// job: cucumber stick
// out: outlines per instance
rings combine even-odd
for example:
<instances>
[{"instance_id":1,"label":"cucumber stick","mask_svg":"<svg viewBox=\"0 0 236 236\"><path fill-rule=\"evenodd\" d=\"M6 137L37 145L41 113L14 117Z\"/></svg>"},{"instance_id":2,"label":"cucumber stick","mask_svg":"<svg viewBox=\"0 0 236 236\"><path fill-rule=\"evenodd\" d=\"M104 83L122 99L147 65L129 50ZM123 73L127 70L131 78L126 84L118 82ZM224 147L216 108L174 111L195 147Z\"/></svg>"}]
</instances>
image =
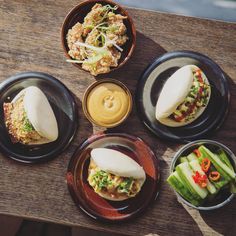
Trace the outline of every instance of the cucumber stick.
<instances>
[{"instance_id":1,"label":"cucumber stick","mask_svg":"<svg viewBox=\"0 0 236 236\"><path fill-rule=\"evenodd\" d=\"M227 156L227 155L224 150L220 149L221 150L217 151L217 154L220 158L230 169L234 171L234 169L228 157ZM236 193L236 178L230 182L230 192L232 193Z\"/></svg>"},{"instance_id":2,"label":"cucumber stick","mask_svg":"<svg viewBox=\"0 0 236 236\"><path fill-rule=\"evenodd\" d=\"M188 162L188 159L185 157L180 157L180 163L187 162Z\"/></svg>"},{"instance_id":3,"label":"cucumber stick","mask_svg":"<svg viewBox=\"0 0 236 236\"><path fill-rule=\"evenodd\" d=\"M221 161L225 163L233 172L234 170L234 169L230 161L227 156L228 155L224 152L225 151L221 149L217 151L216 154L220 157Z\"/></svg>"},{"instance_id":4,"label":"cucumber stick","mask_svg":"<svg viewBox=\"0 0 236 236\"><path fill-rule=\"evenodd\" d=\"M182 163L177 166L176 165L176 170L183 183L188 187L192 194L193 194L194 198L199 199L199 196L201 199L205 199L207 197L208 193L208 192L206 189L202 188L196 183L194 181L192 175L193 177L194 173L187 162L183 162L185 163Z\"/></svg>"},{"instance_id":5,"label":"cucumber stick","mask_svg":"<svg viewBox=\"0 0 236 236\"><path fill-rule=\"evenodd\" d=\"M194 172L198 171L200 175L205 175L205 174L200 165L198 161L199 160L194 160L190 162L189 163L190 167L192 168ZM206 187L208 191L212 194L214 194L218 191L217 190L213 184L208 180L210 179L207 179L206 184L207 182L207 186Z\"/></svg>"},{"instance_id":6,"label":"cucumber stick","mask_svg":"<svg viewBox=\"0 0 236 236\"><path fill-rule=\"evenodd\" d=\"M221 161L219 157L210 151L210 150L203 146L200 146L199 149L200 152L205 154L210 160L214 165L220 174L224 175L224 176L227 180L227 175L230 179L234 179L235 178L235 174L234 171L229 168L226 164Z\"/></svg>"},{"instance_id":7,"label":"cucumber stick","mask_svg":"<svg viewBox=\"0 0 236 236\"><path fill-rule=\"evenodd\" d=\"M219 166L215 166L214 163L211 163L210 170L210 172L214 171L218 171L220 174L220 179L217 181L211 181L217 189L221 189L223 187L228 184L231 179L230 178ZM210 159L208 154L203 150L200 147L199 150L201 153L202 158L197 160L199 161L199 163L200 165L203 159L203 158L207 158Z\"/></svg>"},{"instance_id":8,"label":"cucumber stick","mask_svg":"<svg viewBox=\"0 0 236 236\"><path fill-rule=\"evenodd\" d=\"M199 206L201 202L200 201L195 199L189 190L183 183L177 172L175 171L168 177L167 181L172 188L177 192L184 198L191 203L196 206Z\"/></svg>"},{"instance_id":9,"label":"cucumber stick","mask_svg":"<svg viewBox=\"0 0 236 236\"><path fill-rule=\"evenodd\" d=\"M198 159L195 153L191 152L193 153L190 153L187 157L188 161L191 162L193 160L197 160Z\"/></svg>"}]
</instances>

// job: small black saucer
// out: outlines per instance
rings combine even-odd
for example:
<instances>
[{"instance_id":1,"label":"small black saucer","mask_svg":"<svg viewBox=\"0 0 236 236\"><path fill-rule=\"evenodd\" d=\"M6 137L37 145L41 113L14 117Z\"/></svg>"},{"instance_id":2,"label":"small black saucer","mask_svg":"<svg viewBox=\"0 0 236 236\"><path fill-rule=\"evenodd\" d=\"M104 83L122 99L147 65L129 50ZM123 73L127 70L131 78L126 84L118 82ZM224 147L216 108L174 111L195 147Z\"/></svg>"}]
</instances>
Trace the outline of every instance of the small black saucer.
<instances>
[{"instance_id":1,"label":"small black saucer","mask_svg":"<svg viewBox=\"0 0 236 236\"><path fill-rule=\"evenodd\" d=\"M17 74L7 79L0 84L0 150L7 156L18 161L28 163L39 162L48 160L62 153L62 152L71 142L77 129L77 107L74 98L65 85L55 78L48 74L37 72L26 72ZM57 140L47 144L31 146L17 143L18 144L13 144L10 139L9 135L4 123L3 104L5 102L9 102L13 99L15 95L28 86L37 86L44 92L48 99L56 117L59 129L59 136Z\"/></svg>"},{"instance_id":2,"label":"small black saucer","mask_svg":"<svg viewBox=\"0 0 236 236\"><path fill-rule=\"evenodd\" d=\"M139 115L142 121L154 134L163 139L171 141L184 143L201 138L205 138L220 127L225 119L229 109L230 93L227 80L222 70L216 63L206 56L199 53L188 51L175 51L173 52L169 52L158 58L146 69L139 80L136 92L136 102ZM212 91L211 97L208 105L204 112L200 117L190 124L185 126L175 128L166 126L157 121L155 117L155 108L158 97L163 86L167 79L178 69L183 66L189 64L193 64L198 66L206 75L210 83Z\"/></svg>"}]
</instances>

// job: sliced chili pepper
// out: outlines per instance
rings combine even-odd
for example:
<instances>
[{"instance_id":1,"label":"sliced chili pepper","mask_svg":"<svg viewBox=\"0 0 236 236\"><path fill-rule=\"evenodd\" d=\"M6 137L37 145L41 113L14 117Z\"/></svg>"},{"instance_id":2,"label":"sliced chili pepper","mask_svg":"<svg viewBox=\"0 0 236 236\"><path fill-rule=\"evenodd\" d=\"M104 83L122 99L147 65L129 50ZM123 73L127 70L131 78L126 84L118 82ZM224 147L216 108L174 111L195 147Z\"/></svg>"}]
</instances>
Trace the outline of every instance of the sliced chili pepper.
<instances>
[{"instance_id":1,"label":"sliced chili pepper","mask_svg":"<svg viewBox=\"0 0 236 236\"><path fill-rule=\"evenodd\" d=\"M195 175L192 176L195 183L197 183L200 187L205 188L207 185L207 177L204 173L204 175L202 175L197 171L196 171Z\"/></svg>"},{"instance_id":2,"label":"sliced chili pepper","mask_svg":"<svg viewBox=\"0 0 236 236\"><path fill-rule=\"evenodd\" d=\"M202 160L201 167L204 172L207 172L209 170L211 163L211 161L207 158L205 158Z\"/></svg>"},{"instance_id":3,"label":"sliced chili pepper","mask_svg":"<svg viewBox=\"0 0 236 236\"><path fill-rule=\"evenodd\" d=\"M201 74L198 78L199 82L202 83L203 83L203 78L202 80Z\"/></svg>"},{"instance_id":4,"label":"sliced chili pepper","mask_svg":"<svg viewBox=\"0 0 236 236\"><path fill-rule=\"evenodd\" d=\"M197 170L195 174L195 175L192 176L194 180L195 183L197 183L200 176L199 172Z\"/></svg>"},{"instance_id":5,"label":"sliced chili pepper","mask_svg":"<svg viewBox=\"0 0 236 236\"><path fill-rule=\"evenodd\" d=\"M197 149L193 150L193 151L197 156L198 157L202 156L201 155L200 151Z\"/></svg>"},{"instance_id":6,"label":"sliced chili pepper","mask_svg":"<svg viewBox=\"0 0 236 236\"><path fill-rule=\"evenodd\" d=\"M200 187L205 188L207 187L207 185L206 181L202 181L199 183Z\"/></svg>"},{"instance_id":7,"label":"sliced chili pepper","mask_svg":"<svg viewBox=\"0 0 236 236\"><path fill-rule=\"evenodd\" d=\"M219 180L220 176L220 173L217 171L213 171L211 172L210 172L209 176L210 180L215 181Z\"/></svg>"},{"instance_id":8,"label":"sliced chili pepper","mask_svg":"<svg viewBox=\"0 0 236 236\"><path fill-rule=\"evenodd\" d=\"M203 81L202 77L201 76L201 70L197 70L196 69L195 74L197 77L200 83L204 82Z\"/></svg>"},{"instance_id":9,"label":"sliced chili pepper","mask_svg":"<svg viewBox=\"0 0 236 236\"><path fill-rule=\"evenodd\" d=\"M184 119L184 118L183 114L182 116L177 116L179 117L175 116L174 119L178 122L179 122Z\"/></svg>"},{"instance_id":10,"label":"sliced chili pepper","mask_svg":"<svg viewBox=\"0 0 236 236\"><path fill-rule=\"evenodd\" d=\"M201 95L203 91L203 89L204 88L200 87L198 93Z\"/></svg>"}]
</instances>

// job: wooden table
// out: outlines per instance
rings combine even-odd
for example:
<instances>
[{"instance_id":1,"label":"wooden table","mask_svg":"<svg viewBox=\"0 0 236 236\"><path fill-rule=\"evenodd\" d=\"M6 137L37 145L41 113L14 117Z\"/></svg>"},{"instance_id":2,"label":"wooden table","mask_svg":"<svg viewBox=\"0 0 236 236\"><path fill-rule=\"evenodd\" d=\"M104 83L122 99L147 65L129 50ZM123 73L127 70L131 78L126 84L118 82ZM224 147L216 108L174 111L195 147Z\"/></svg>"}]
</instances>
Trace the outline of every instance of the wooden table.
<instances>
[{"instance_id":1,"label":"wooden table","mask_svg":"<svg viewBox=\"0 0 236 236\"><path fill-rule=\"evenodd\" d=\"M153 149L160 160L162 180L161 192L157 201L144 212L142 216L127 223L116 225L103 224L95 221L86 216L75 206L68 192L65 177L68 163L72 154L80 142L99 129L91 125L83 114L81 107L81 99L86 87L94 81L93 76L78 69L65 61L65 57L60 43L60 29L64 18L69 10L79 2L78 0L49 0L45 1L41 0L18 0L12 1L0 0L0 77L1 81L16 73L26 71L40 71L48 73L58 78L73 92L77 99L79 110L79 126L77 134L72 144L66 151L50 162L38 165L20 164L0 154L0 213L5 214L75 226L80 226L105 231L122 233L132 235L144 235L150 233L154 233L162 235L236 235L236 199L222 209L212 212L199 212L183 205L178 202L174 193L167 185L165 181L168 175L171 158L181 145L161 141L150 133L141 123L134 108L132 114L124 124L110 131L127 132L145 139ZM137 30L137 46L131 60L121 69L109 75L110 78L118 79L125 83L130 89L134 93L139 76L148 64L154 59L167 51L180 50L192 50L205 54L217 62L230 78L230 86L232 98L230 113L222 128L211 138L225 144L236 153L236 32L236 24L178 16L169 14L133 9L127 9L135 22Z\"/></svg>"}]
</instances>

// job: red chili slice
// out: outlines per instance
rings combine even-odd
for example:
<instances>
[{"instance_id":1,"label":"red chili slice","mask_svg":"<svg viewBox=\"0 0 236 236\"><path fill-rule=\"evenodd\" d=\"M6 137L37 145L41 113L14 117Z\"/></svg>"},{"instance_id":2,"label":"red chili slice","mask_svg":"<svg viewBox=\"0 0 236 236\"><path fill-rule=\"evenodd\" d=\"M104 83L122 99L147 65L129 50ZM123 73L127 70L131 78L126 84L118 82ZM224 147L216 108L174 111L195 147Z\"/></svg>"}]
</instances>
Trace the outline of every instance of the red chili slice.
<instances>
[{"instance_id":1,"label":"red chili slice","mask_svg":"<svg viewBox=\"0 0 236 236\"><path fill-rule=\"evenodd\" d=\"M201 155L200 151L197 149L193 150L193 151L197 156L198 157L202 156Z\"/></svg>"},{"instance_id":2,"label":"red chili slice","mask_svg":"<svg viewBox=\"0 0 236 236\"><path fill-rule=\"evenodd\" d=\"M207 158L205 158L202 160L201 167L204 172L207 172L209 170L211 163L211 161Z\"/></svg>"},{"instance_id":3,"label":"red chili slice","mask_svg":"<svg viewBox=\"0 0 236 236\"><path fill-rule=\"evenodd\" d=\"M213 171L211 172L210 172L209 176L210 180L215 181L219 180L220 176L220 173L217 171Z\"/></svg>"},{"instance_id":4,"label":"red chili slice","mask_svg":"<svg viewBox=\"0 0 236 236\"><path fill-rule=\"evenodd\" d=\"M175 115L174 119L178 122L179 122L184 119L184 118L183 114L182 116L181 116L176 117Z\"/></svg>"},{"instance_id":5,"label":"red chili slice","mask_svg":"<svg viewBox=\"0 0 236 236\"><path fill-rule=\"evenodd\" d=\"M195 175L192 176L195 183L197 183L200 187L205 188L207 185L207 177L204 173L204 175L202 175L197 171L196 171Z\"/></svg>"},{"instance_id":6,"label":"red chili slice","mask_svg":"<svg viewBox=\"0 0 236 236\"><path fill-rule=\"evenodd\" d=\"M202 94L203 90L202 86L201 88L200 86L198 93L201 94Z\"/></svg>"},{"instance_id":7,"label":"red chili slice","mask_svg":"<svg viewBox=\"0 0 236 236\"><path fill-rule=\"evenodd\" d=\"M201 70L197 70L196 69L195 74L197 77L199 82L202 83L203 81L201 74Z\"/></svg>"}]
</instances>

